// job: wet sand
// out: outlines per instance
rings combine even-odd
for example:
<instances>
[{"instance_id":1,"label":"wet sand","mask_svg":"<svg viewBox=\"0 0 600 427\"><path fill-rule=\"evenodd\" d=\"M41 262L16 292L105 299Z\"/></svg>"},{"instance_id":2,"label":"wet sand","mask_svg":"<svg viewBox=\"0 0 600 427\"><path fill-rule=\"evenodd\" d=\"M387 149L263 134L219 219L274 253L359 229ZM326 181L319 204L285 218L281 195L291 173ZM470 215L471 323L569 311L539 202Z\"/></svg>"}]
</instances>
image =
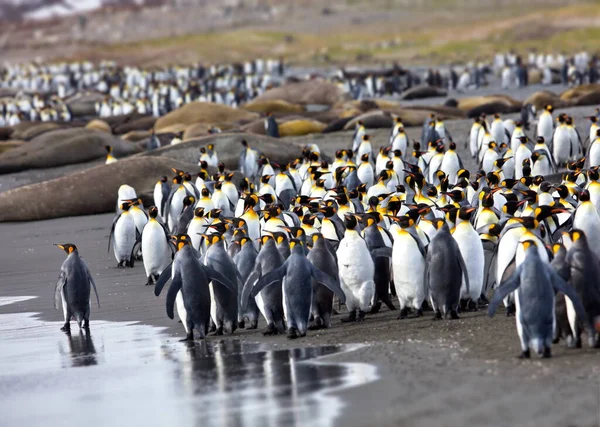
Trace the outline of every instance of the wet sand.
<instances>
[{"instance_id":1,"label":"wet sand","mask_svg":"<svg viewBox=\"0 0 600 427\"><path fill-rule=\"evenodd\" d=\"M513 318L506 318L502 310L492 320L482 311L466 314L457 321L434 321L430 312L420 319L396 320L397 312L384 310L380 314L368 315L364 323L341 325L339 316L334 316L332 329L324 331L310 331L305 338L290 342L285 336L264 337L260 331L265 326L262 320L257 331L238 331L232 336L207 338L210 342L236 340L245 343L260 343L276 349L349 343L362 343L368 346L353 352L330 356L324 360L371 363L378 368L379 381L338 393L346 404L335 424L346 426L391 425L422 426L467 425L597 426L600 422L600 351L591 349L567 350L563 343L553 346L553 359L522 361L515 358L521 352ZM0 314L36 312L44 322L62 321L62 312L53 310L53 291L64 254L51 243L76 243L95 277L102 307L92 306L91 330L94 334L94 320L129 321L166 328L166 341L172 344L183 335L183 326L166 317L164 295L156 299L151 288L144 286L145 276L141 262L134 269L118 270L112 254L106 252L112 214L26 223L0 224L3 241L0 263L0 296L34 296L38 298L0 307ZM56 331L51 333L61 334L56 323Z\"/></svg>"}]
</instances>

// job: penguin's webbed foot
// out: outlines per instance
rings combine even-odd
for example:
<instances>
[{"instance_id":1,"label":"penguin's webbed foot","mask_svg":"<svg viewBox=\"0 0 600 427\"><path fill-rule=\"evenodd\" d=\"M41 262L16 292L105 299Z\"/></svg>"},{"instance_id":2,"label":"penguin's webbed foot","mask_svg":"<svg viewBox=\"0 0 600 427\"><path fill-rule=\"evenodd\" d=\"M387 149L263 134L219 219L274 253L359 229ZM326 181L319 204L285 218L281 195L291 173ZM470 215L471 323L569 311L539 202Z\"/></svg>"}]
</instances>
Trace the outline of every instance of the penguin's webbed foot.
<instances>
[{"instance_id":1,"label":"penguin's webbed foot","mask_svg":"<svg viewBox=\"0 0 600 427\"><path fill-rule=\"evenodd\" d=\"M549 347L544 347L542 357L545 358L550 358L552 357L551 352L551 348Z\"/></svg>"},{"instance_id":2,"label":"penguin's webbed foot","mask_svg":"<svg viewBox=\"0 0 600 427\"><path fill-rule=\"evenodd\" d=\"M477 301L469 300L467 304L468 310L469 311L475 312L478 311L478 306Z\"/></svg>"},{"instance_id":3,"label":"penguin's webbed foot","mask_svg":"<svg viewBox=\"0 0 600 427\"><path fill-rule=\"evenodd\" d=\"M370 311L370 314L375 314L379 312L381 308L382 304L379 300L378 302L373 305Z\"/></svg>"},{"instance_id":4,"label":"penguin's webbed foot","mask_svg":"<svg viewBox=\"0 0 600 427\"><path fill-rule=\"evenodd\" d=\"M519 357L519 359L529 359L531 357L529 348L528 350L523 351Z\"/></svg>"},{"instance_id":5,"label":"penguin's webbed foot","mask_svg":"<svg viewBox=\"0 0 600 427\"><path fill-rule=\"evenodd\" d=\"M459 319L460 319L460 317L457 312L456 310L450 310L449 315L450 313L450 319L454 320Z\"/></svg>"},{"instance_id":6,"label":"penguin's webbed foot","mask_svg":"<svg viewBox=\"0 0 600 427\"><path fill-rule=\"evenodd\" d=\"M214 332L213 332L208 335L218 336L222 336L224 333L223 326L220 326L216 328Z\"/></svg>"},{"instance_id":7,"label":"penguin's webbed foot","mask_svg":"<svg viewBox=\"0 0 600 427\"><path fill-rule=\"evenodd\" d=\"M300 337L300 336L297 329L293 327L290 327L288 330L287 338L290 339L295 339Z\"/></svg>"},{"instance_id":8,"label":"penguin's webbed foot","mask_svg":"<svg viewBox=\"0 0 600 427\"><path fill-rule=\"evenodd\" d=\"M486 307L489 305L489 301L487 297L483 294L481 294L479 299L478 302L479 307Z\"/></svg>"},{"instance_id":9,"label":"penguin's webbed foot","mask_svg":"<svg viewBox=\"0 0 600 427\"><path fill-rule=\"evenodd\" d=\"M406 319L408 316L408 308L406 307L402 308L401 308L399 316L398 315L397 320Z\"/></svg>"},{"instance_id":10,"label":"penguin's webbed foot","mask_svg":"<svg viewBox=\"0 0 600 427\"><path fill-rule=\"evenodd\" d=\"M508 317L515 314L516 313L516 309L514 304L510 304L506 309L506 316Z\"/></svg>"},{"instance_id":11,"label":"penguin's webbed foot","mask_svg":"<svg viewBox=\"0 0 600 427\"><path fill-rule=\"evenodd\" d=\"M366 313L367 312L361 311L363 310L358 310L358 316L356 320L357 322L364 321Z\"/></svg>"},{"instance_id":12,"label":"penguin's webbed foot","mask_svg":"<svg viewBox=\"0 0 600 427\"><path fill-rule=\"evenodd\" d=\"M317 316L316 318L315 316L313 321L308 328L308 330L315 330L324 329L324 325L323 321L321 317Z\"/></svg>"},{"instance_id":13,"label":"penguin's webbed foot","mask_svg":"<svg viewBox=\"0 0 600 427\"><path fill-rule=\"evenodd\" d=\"M240 329L244 329L245 327L245 321L241 320L243 321L238 321L238 328Z\"/></svg>"},{"instance_id":14,"label":"penguin's webbed foot","mask_svg":"<svg viewBox=\"0 0 600 427\"><path fill-rule=\"evenodd\" d=\"M342 320L340 321L344 323L355 322L356 320L356 312L357 311L353 310L351 312L350 310L348 317L340 319Z\"/></svg>"},{"instance_id":15,"label":"penguin's webbed foot","mask_svg":"<svg viewBox=\"0 0 600 427\"><path fill-rule=\"evenodd\" d=\"M423 310L420 308L416 310L416 312L415 317L418 318L423 316Z\"/></svg>"},{"instance_id":16,"label":"penguin's webbed foot","mask_svg":"<svg viewBox=\"0 0 600 427\"><path fill-rule=\"evenodd\" d=\"M194 340L193 336L193 332L189 332L186 336L186 338L180 340L180 342L190 342Z\"/></svg>"},{"instance_id":17,"label":"penguin's webbed foot","mask_svg":"<svg viewBox=\"0 0 600 427\"><path fill-rule=\"evenodd\" d=\"M442 320L442 314L440 310L437 310L435 311L434 320Z\"/></svg>"},{"instance_id":18,"label":"penguin's webbed foot","mask_svg":"<svg viewBox=\"0 0 600 427\"><path fill-rule=\"evenodd\" d=\"M268 328L263 332L263 336L273 336L278 334L279 333L277 329L274 324L270 324L266 327Z\"/></svg>"},{"instance_id":19,"label":"penguin's webbed foot","mask_svg":"<svg viewBox=\"0 0 600 427\"><path fill-rule=\"evenodd\" d=\"M62 331L68 334L70 334L71 329L70 326L70 322L66 322L60 329Z\"/></svg>"}]
</instances>

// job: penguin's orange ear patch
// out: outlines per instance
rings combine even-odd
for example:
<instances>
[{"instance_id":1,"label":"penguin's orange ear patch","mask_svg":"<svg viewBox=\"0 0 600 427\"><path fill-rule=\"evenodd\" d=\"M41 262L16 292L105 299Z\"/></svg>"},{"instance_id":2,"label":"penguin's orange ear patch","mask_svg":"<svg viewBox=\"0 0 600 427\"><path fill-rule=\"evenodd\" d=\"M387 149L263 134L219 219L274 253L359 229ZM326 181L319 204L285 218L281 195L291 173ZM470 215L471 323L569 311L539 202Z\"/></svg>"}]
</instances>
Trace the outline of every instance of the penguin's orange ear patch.
<instances>
[{"instance_id":1,"label":"penguin's orange ear patch","mask_svg":"<svg viewBox=\"0 0 600 427\"><path fill-rule=\"evenodd\" d=\"M581 233L578 231L573 231L571 237L572 241L574 242L580 239L581 237Z\"/></svg>"},{"instance_id":2,"label":"penguin's orange ear patch","mask_svg":"<svg viewBox=\"0 0 600 427\"><path fill-rule=\"evenodd\" d=\"M69 247L68 245L68 252L69 254L73 252L74 252L74 248L71 244Z\"/></svg>"},{"instance_id":3,"label":"penguin's orange ear patch","mask_svg":"<svg viewBox=\"0 0 600 427\"><path fill-rule=\"evenodd\" d=\"M178 241L177 247L178 251L182 249L183 249L183 248L186 244L185 242L181 241L179 243Z\"/></svg>"}]
</instances>

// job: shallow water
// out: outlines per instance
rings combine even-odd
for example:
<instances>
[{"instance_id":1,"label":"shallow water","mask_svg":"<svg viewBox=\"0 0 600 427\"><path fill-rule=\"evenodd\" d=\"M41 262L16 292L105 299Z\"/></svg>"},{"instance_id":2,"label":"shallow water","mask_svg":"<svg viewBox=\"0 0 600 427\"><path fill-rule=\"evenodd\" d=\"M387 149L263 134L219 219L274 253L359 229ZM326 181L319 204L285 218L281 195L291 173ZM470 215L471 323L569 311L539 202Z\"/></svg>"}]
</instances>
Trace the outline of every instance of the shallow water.
<instances>
[{"instance_id":1,"label":"shallow water","mask_svg":"<svg viewBox=\"0 0 600 427\"><path fill-rule=\"evenodd\" d=\"M369 365L329 363L315 358L354 349L349 346L334 346L285 350L273 350L271 345L241 343L233 340L181 343L163 334L160 328L132 323L92 321L90 335L80 333L73 321L71 337L59 331L62 322L44 322L37 319L35 313L0 314L0 410L3 426L23 425L97 426L136 425L263 426L294 425L331 426L345 404L333 392L373 381L377 378L375 368Z\"/></svg>"}]
</instances>

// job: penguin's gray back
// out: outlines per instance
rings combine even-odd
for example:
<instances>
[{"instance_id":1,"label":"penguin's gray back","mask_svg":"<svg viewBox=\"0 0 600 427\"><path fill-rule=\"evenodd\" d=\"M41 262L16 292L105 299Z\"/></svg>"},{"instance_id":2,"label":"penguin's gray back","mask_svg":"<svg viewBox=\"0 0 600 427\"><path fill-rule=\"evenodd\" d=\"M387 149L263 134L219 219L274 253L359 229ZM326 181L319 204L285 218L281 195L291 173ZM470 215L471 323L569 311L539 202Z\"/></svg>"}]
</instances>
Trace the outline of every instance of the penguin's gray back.
<instances>
[{"instance_id":1,"label":"penguin's gray back","mask_svg":"<svg viewBox=\"0 0 600 427\"><path fill-rule=\"evenodd\" d=\"M217 318L221 325L217 324L217 327L223 326L228 333L232 333L237 328L237 312L238 308L237 295L220 285L213 283L213 291L217 308ZM210 246L207 251L205 257L205 264L210 266L227 278L233 283L238 283L238 272L236 266L226 251L224 246L224 242L221 241Z\"/></svg>"},{"instance_id":2,"label":"penguin's gray back","mask_svg":"<svg viewBox=\"0 0 600 427\"><path fill-rule=\"evenodd\" d=\"M181 290L183 298L183 303L188 315L196 328L203 329L203 325L208 326L208 321L210 314L210 307L211 303L209 287L208 286L210 281L194 251L191 246L186 246L177 253L173 262L173 274L181 274Z\"/></svg>"},{"instance_id":3,"label":"penguin's gray back","mask_svg":"<svg viewBox=\"0 0 600 427\"><path fill-rule=\"evenodd\" d=\"M283 282L284 306L288 327L296 327L302 336L305 334L307 329L311 310L312 298L312 278L310 261L304 255L297 253L292 253L286 262L286 273Z\"/></svg>"},{"instance_id":4,"label":"penguin's gray back","mask_svg":"<svg viewBox=\"0 0 600 427\"><path fill-rule=\"evenodd\" d=\"M75 253L71 253L63 263L61 270L65 273L66 279L66 283L63 289L64 298L73 314L79 320L80 315L84 318L89 317L91 286L87 267L82 259Z\"/></svg>"},{"instance_id":5,"label":"penguin's gray back","mask_svg":"<svg viewBox=\"0 0 600 427\"><path fill-rule=\"evenodd\" d=\"M427 263L426 272L426 282L435 301L442 307L453 308L458 304L462 279L462 271L458 259L460 255L459 249L455 241L450 234L447 226L445 224L440 231L436 234L429 244L426 259Z\"/></svg>"}]
</instances>

